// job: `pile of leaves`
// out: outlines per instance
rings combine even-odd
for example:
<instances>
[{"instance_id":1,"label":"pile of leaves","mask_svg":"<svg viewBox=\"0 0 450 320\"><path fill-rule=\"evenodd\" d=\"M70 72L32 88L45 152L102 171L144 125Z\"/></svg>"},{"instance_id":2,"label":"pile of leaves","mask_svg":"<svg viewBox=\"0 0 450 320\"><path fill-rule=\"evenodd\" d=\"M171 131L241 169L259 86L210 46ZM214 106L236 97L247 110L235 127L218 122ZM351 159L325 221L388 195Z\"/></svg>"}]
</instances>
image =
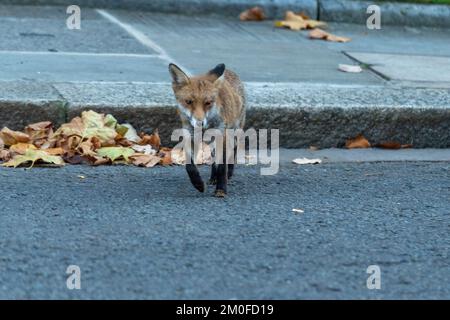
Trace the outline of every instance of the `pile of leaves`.
<instances>
[{"instance_id":1,"label":"pile of leaves","mask_svg":"<svg viewBox=\"0 0 450 320\"><path fill-rule=\"evenodd\" d=\"M159 165L185 164L184 152L161 146L161 142L157 129L151 134L142 133L138 135L135 129L130 124L119 124L113 116L102 114L92 111L84 111L80 117L75 117L68 123L63 124L55 132L51 122L47 121L31 124L25 127L24 131L13 131L6 127L0 131L0 161L4 161L3 166L10 167L16 167L24 165L47 164L57 166L61 166L67 163L72 164L82 164L99 165L120 163L146 167L151 167ZM207 150L199 154L201 159L196 161L200 163L207 163L209 159Z\"/></svg>"}]
</instances>

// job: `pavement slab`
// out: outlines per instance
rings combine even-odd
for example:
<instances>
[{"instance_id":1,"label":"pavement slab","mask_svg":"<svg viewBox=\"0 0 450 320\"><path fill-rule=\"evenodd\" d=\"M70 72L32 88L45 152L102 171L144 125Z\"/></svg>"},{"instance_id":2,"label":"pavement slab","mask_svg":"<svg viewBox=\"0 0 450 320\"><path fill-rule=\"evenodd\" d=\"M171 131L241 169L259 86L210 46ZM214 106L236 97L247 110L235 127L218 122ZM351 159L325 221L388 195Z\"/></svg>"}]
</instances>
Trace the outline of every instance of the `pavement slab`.
<instances>
[{"instance_id":1,"label":"pavement slab","mask_svg":"<svg viewBox=\"0 0 450 320\"><path fill-rule=\"evenodd\" d=\"M338 63L351 63L351 60L340 52L325 49L319 41L313 41L306 38L303 33L295 32L273 27L273 22L269 21L257 23L242 22L235 19L227 19L219 17L199 17L172 15L167 15L110 10L109 12L122 21L130 24L163 47L176 61L180 61L194 73L202 73L209 70L219 63L224 62L230 69L238 71L241 78L245 81L272 82L301 82L312 83L316 82L348 84L378 84L382 81L375 75L370 73L354 74L348 74L337 71ZM345 49L345 44L335 44L338 48Z\"/></svg>"},{"instance_id":2,"label":"pavement slab","mask_svg":"<svg viewBox=\"0 0 450 320\"><path fill-rule=\"evenodd\" d=\"M367 64L375 71L391 80L404 81L411 81L422 83L430 82L441 83L446 83L446 87L450 87L450 56L446 57L411 55L385 54L361 52L348 52L349 55L362 63Z\"/></svg>"},{"instance_id":3,"label":"pavement slab","mask_svg":"<svg viewBox=\"0 0 450 320\"><path fill-rule=\"evenodd\" d=\"M0 50L21 51L52 51L102 53L139 53L144 54L155 53L144 47L123 30L103 18L94 9L82 9L81 30L69 30L66 25L66 7L26 6L8 6L0 5L0 29L5 31L0 33Z\"/></svg>"}]
</instances>

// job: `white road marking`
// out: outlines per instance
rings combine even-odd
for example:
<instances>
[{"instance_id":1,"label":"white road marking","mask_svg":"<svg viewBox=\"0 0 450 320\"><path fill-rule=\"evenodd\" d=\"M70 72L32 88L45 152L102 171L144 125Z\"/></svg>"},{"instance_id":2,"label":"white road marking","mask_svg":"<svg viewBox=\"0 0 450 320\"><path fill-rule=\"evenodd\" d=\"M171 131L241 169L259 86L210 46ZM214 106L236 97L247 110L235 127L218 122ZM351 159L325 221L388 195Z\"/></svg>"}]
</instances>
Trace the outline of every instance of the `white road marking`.
<instances>
[{"instance_id":1,"label":"white road marking","mask_svg":"<svg viewBox=\"0 0 450 320\"><path fill-rule=\"evenodd\" d=\"M95 9L99 14L112 23L116 24L127 32L143 45L156 52L159 58L167 63L172 63L176 64L184 71L189 74L191 74L188 69L182 66L178 63L161 47L155 42L142 32L137 29L129 24L123 22L111 14L106 11L102 9Z\"/></svg>"},{"instance_id":2,"label":"white road marking","mask_svg":"<svg viewBox=\"0 0 450 320\"><path fill-rule=\"evenodd\" d=\"M46 51L14 51L0 50L0 54L28 55L49 55L72 56L87 56L110 57L119 57L142 58L159 58L159 55L143 54L139 54L117 53L101 53L79 52L68 52L60 51L56 52Z\"/></svg>"}]
</instances>

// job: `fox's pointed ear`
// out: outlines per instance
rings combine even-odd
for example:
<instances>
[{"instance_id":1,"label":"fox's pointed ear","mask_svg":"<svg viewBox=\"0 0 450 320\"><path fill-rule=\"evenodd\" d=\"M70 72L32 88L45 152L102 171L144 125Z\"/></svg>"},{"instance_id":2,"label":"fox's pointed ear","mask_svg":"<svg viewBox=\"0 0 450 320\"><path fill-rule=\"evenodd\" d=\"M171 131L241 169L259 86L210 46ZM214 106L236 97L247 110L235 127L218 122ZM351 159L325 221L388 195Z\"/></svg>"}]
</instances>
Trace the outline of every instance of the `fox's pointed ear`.
<instances>
[{"instance_id":1,"label":"fox's pointed ear","mask_svg":"<svg viewBox=\"0 0 450 320\"><path fill-rule=\"evenodd\" d=\"M212 78L215 83L218 79L220 82L223 78L225 70L225 64L221 63L223 64L218 64L215 68L209 71L208 73Z\"/></svg>"},{"instance_id":2,"label":"fox's pointed ear","mask_svg":"<svg viewBox=\"0 0 450 320\"><path fill-rule=\"evenodd\" d=\"M176 65L171 63L170 65L169 63L169 71L171 75L173 83L179 85L181 85L189 83L189 77Z\"/></svg>"}]
</instances>

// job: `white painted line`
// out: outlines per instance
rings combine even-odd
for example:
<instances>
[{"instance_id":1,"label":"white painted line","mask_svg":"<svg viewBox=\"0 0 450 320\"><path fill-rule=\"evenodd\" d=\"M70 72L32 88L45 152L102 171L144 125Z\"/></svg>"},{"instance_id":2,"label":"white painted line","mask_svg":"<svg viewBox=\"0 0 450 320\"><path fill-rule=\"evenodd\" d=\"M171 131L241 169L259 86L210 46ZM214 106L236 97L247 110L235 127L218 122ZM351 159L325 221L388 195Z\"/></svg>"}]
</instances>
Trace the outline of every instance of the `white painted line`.
<instances>
[{"instance_id":1,"label":"white painted line","mask_svg":"<svg viewBox=\"0 0 450 320\"><path fill-rule=\"evenodd\" d=\"M191 75L190 71L178 63L161 47L142 32L130 25L119 20L119 19L102 9L95 9L99 14L112 23L116 24L127 32L143 45L154 51L158 53L159 58L167 63L174 63L178 65L182 70Z\"/></svg>"},{"instance_id":2,"label":"white painted line","mask_svg":"<svg viewBox=\"0 0 450 320\"><path fill-rule=\"evenodd\" d=\"M72 56L90 56L95 57L93 56L104 57L119 57L142 58L159 58L159 55L143 54L139 54L117 53L100 53L78 52L64 52L60 51L56 52L46 51L14 51L0 50L0 54L28 55L49 55Z\"/></svg>"}]
</instances>

